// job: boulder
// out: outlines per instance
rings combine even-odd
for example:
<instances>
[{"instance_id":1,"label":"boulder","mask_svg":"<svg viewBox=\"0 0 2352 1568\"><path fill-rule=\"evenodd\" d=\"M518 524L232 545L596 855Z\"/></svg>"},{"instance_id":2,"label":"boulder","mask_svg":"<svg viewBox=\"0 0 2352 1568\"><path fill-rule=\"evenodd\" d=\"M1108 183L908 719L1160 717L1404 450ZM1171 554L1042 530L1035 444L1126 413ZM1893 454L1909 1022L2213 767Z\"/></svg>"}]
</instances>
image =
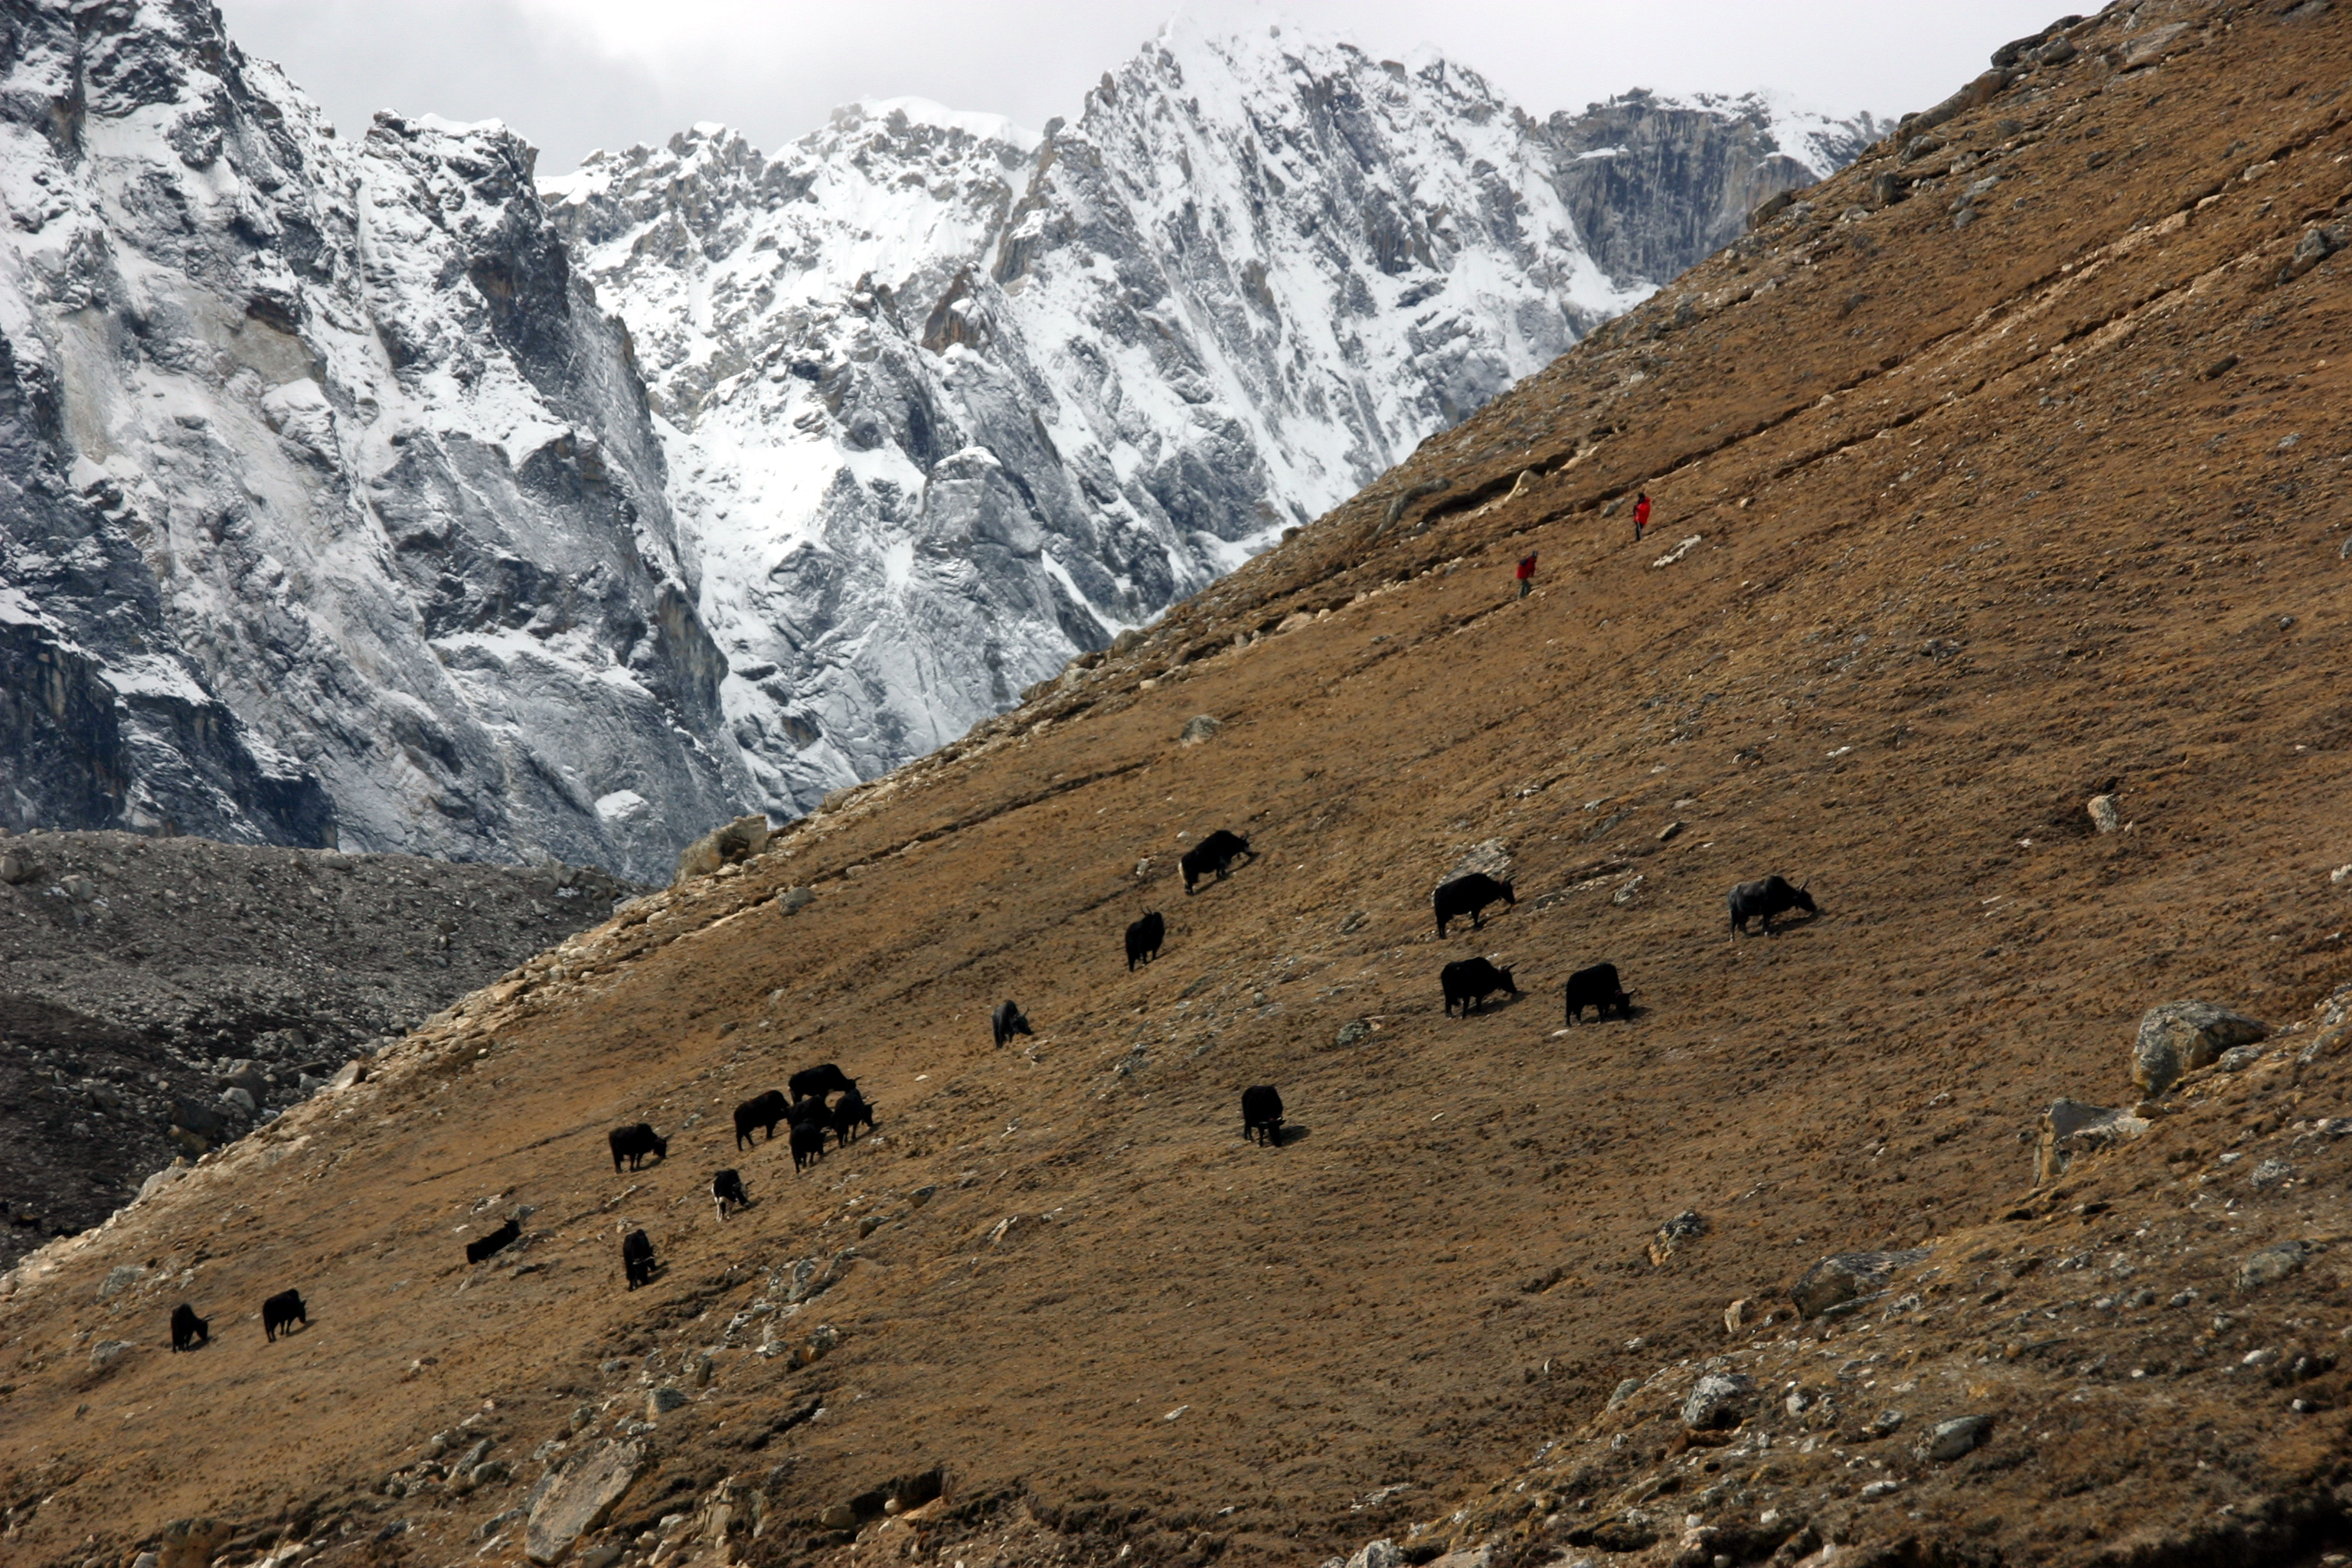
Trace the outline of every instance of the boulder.
<instances>
[{"instance_id":1,"label":"boulder","mask_svg":"<svg viewBox=\"0 0 2352 1568\"><path fill-rule=\"evenodd\" d=\"M2273 1244L2251 1254L2241 1265L2237 1277L2237 1287L2242 1292L2257 1289L2287 1279L2303 1268L2309 1252L2308 1246L2300 1240L2291 1239Z\"/></svg>"},{"instance_id":2,"label":"boulder","mask_svg":"<svg viewBox=\"0 0 2352 1568\"><path fill-rule=\"evenodd\" d=\"M1350 1047L1370 1037L1373 1032L1370 1023L1361 1019L1353 1019L1339 1025L1335 1036L1335 1045L1339 1047Z\"/></svg>"},{"instance_id":3,"label":"boulder","mask_svg":"<svg viewBox=\"0 0 2352 1568\"><path fill-rule=\"evenodd\" d=\"M1740 1373L1716 1373L1700 1376L1681 1407L1680 1414L1685 1427L1701 1430L1737 1426L1755 1391L1753 1380Z\"/></svg>"},{"instance_id":4,"label":"boulder","mask_svg":"<svg viewBox=\"0 0 2352 1568\"><path fill-rule=\"evenodd\" d=\"M40 868L26 856L12 851L0 856L0 883L18 886L40 875Z\"/></svg>"},{"instance_id":5,"label":"boulder","mask_svg":"<svg viewBox=\"0 0 2352 1568\"><path fill-rule=\"evenodd\" d=\"M142 1267L135 1265L121 1265L110 1268L101 1282L98 1291L98 1299L102 1301L107 1300L139 1283L145 1271Z\"/></svg>"},{"instance_id":6,"label":"boulder","mask_svg":"<svg viewBox=\"0 0 2352 1568\"><path fill-rule=\"evenodd\" d=\"M1660 1226L1647 1246L1647 1256L1653 1266L1663 1266L1684 1242L1705 1235L1708 1228L1707 1222L1694 1210L1685 1210Z\"/></svg>"},{"instance_id":7,"label":"boulder","mask_svg":"<svg viewBox=\"0 0 2352 1568\"><path fill-rule=\"evenodd\" d=\"M2147 1132L2149 1122L2128 1110L2105 1108L2063 1098L2053 1102L2042 1116L2034 1176L2035 1185L2046 1185L2058 1178L2076 1158L2135 1140Z\"/></svg>"},{"instance_id":8,"label":"boulder","mask_svg":"<svg viewBox=\"0 0 2352 1568\"><path fill-rule=\"evenodd\" d=\"M764 814L751 814L728 823L689 844L680 855L673 885L714 873L725 865L739 863L760 854L765 847L771 834Z\"/></svg>"},{"instance_id":9,"label":"boulder","mask_svg":"<svg viewBox=\"0 0 2352 1568\"><path fill-rule=\"evenodd\" d=\"M175 1096L172 1101L171 1123L208 1142L217 1142L235 1135L236 1124L230 1110L223 1105Z\"/></svg>"},{"instance_id":10,"label":"boulder","mask_svg":"<svg viewBox=\"0 0 2352 1568\"><path fill-rule=\"evenodd\" d=\"M646 1419L656 1420L665 1415L689 1404L689 1396L683 1391L674 1386L665 1385L652 1389L646 1400Z\"/></svg>"},{"instance_id":11,"label":"boulder","mask_svg":"<svg viewBox=\"0 0 2352 1568\"><path fill-rule=\"evenodd\" d=\"M1475 846L1461 858L1441 880L1451 881L1471 874L1481 874L1501 880L1508 880L1514 862L1505 841L1499 838L1490 838Z\"/></svg>"},{"instance_id":12,"label":"boulder","mask_svg":"<svg viewBox=\"0 0 2352 1568\"><path fill-rule=\"evenodd\" d=\"M2270 1035L2269 1026L2230 1010L2200 1001L2164 1003L2149 1010L2140 1021L2133 1048L2132 1080L2152 1096L2162 1095L2187 1074L2214 1063L2223 1052L2234 1047L2258 1043Z\"/></svg>"},{"instance_id":13,"label":"boulder","mask_svg":"<svg viewBox=\"0 0 2352 1568\"><path fill-rule=\"evenodd\" d=\"M803 886L785 888L776 895L774 901L781 912L786 915L795 914L816 900L813 889Z\"/></svg>"},{"instance_id":14,"label":"boulder","mask_svg":"<svg viewBox=\"0 0 2352 1568\"><path fill-rule=\"evenodd\" d=\"M179 1520L164 1526L152 1549L159 1568L208 1568L214 1557L234 1538L235 1531L223 1521L209 1518Z\"/></svg>"},{"instance_id":15,"label":"boulder","mask_svg":"<svg viewBox=\"0 0 2352 1568\"><path fill-rule=\"evenodd\" d=\"M1346 1568L1404 1568L1405 1561L1403 1553L1391 1540L1382 1539L1370 1542L1348 1559Z\"/></svg>"},{"instance_id":16,"label":"boulder","mask_svg":"<svg viewBox=\"0 0 2352 1568\"><path fill-rule=\"evenodd\" d=\"M2085 808L2097 832L2110 835L2120 830L2122 824L2119 809L2115 796L2111 794L2102 794L2089 798Z\"/></svg>"},{"instance_id":17,"label":"boulder","mask_svg":"<svg viewBox=\"0 0 2352 1568\"><path fill-rule=\"evenodd\" d=\"M1918 1458L1933 1462L1948 1462L1963 1457L1981 1445L1990 1432L1993 1420L1992 1415L1980 1414L1958 1416L1937 1423L1920 1436L1915 1447Z\"/></svg>"},{"instance_id":18,"label":"boulder","mask_svg":"<svg viewBox=\"0 0 2352 1568\"><path fill-rule=\"evenodd\" d=\"M559 1562L581 1535L601 1525L635 1479L644 1462L644 1451L635 1442L607 1442L572 1460L533 1505L525 1528L525 1554L530 1562L542 1566Z\"/></svg>"},{"instance_id":19,"label":"boulder","mask_svg":"<svg viewBox=\"0 0 2352 1568\"><path fill-rule=\"evenodd\" d=\"M1190 746L1200 743L1214 736L1222 728L1221 722L1211 715L1199 714L1187 721L1180 734L1180 743Z\"/></svg>"},{"instance_id":20,"label":"boulder","mask_svg":"<svg viewBox=\"0 0 2352 1568\"><path fill-rule=\"evenodd\" d=\"M234 1085L221 1091L221 1098L224 1102L233 1106L249 1115L256 1111L257 1105L255 1096L241 1085Z\"/></svg>"},{"instance_id":21,"label":"boulder","mask_svg":"<svg viewBox=\"0 0 2352 1568\"><path fill-rule=\"evenodd\" d=\"M112 1365L134 1347L131 1342L120 1340L101 1340L93 1344L89 1356L89 1364L91 1371L101 1371Z\"/></svg>"},{"instance_id":22,"label":"boulder","mask_svg":"<svg viewBox=\"0 0 2352 1568\"><path fill-rule=\"evenodd\" d=\"M1814 1319L1838 1306L1880 1291L1895 1270L1926 1259L1930 1249L1916 1248L1874 1252L1860 1252L1829 1256L1817 1262L1792 1288L1790 1295L1801 1316Z\"/></svg>"},{"instance_id":23,"label":"boulder","mask_svg":"<svg viewBox=\"0 0 2352 1568\"><path fill-rule=\"evenodd\" d=\"M855 1509L847 1503L835 1503L827 1506L820 1514L820 1522L826 1530L845 1531L855 1529L858 1521Z\"/></svg>"}]
</instances>

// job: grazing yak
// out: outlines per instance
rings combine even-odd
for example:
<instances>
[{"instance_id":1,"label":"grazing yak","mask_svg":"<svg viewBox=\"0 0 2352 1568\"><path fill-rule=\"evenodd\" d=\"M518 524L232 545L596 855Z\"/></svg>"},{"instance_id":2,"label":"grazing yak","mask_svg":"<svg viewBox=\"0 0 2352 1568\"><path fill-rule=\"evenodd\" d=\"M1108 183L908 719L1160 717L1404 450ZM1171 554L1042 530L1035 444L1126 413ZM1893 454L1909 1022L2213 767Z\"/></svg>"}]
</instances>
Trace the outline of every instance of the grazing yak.
<instances>
[{"instance_id":1,"label":"grazing yak","mask_svg":"<svg viewBox=\"0 0 2352 1568\"><path fill-rule=\"evenodd\" d=\"M872 1109L859 1091L852 1088L835 1107L831 1114L831 1126L838 1143L844 1145L852 1141L854 1130L861 1125L869 1132L875 1128Z\"/></svg>"},{"instance_id":2,"label":"grazing yak","mask_svg":"<svg viewBox=\"0 0 2352 1568\"><path fill-rule=\"evenodd\" d=\"M209 1342L208 1320L197 1317L189 1304L183 1302L174 1308L170 1322L173 1352L189 1351Z\"/></svg>"},{"instance_id":3,"label":"grazing yak","mask_svg":"<svg viewBox=\"0 0 2352 1568\"><path fill-rule=\"evenodd\" d=\"M796 1128L805 1125L814 1125L822 1128L830 1124L830 1111L824 1098L818 1096L796 1100L791 1106L788 1118L791 1127Z\"/></svg>"},{"instance_id":4,"label":"grazing yak","mask_svg":"<svg viewBox=\"0 0 2352 1568\"><path fill-rule=\"evenodd\" d=\"M788 1119L789 1102L782 1091L772 1089L738 1105L734 1112L734 1125L737 1146L740 1151L751 1142L751 1134L754 1129L764 1128L766 1137L772 1140L777 1123Z\"/></svg>"},{"instance_id":5,"label":"grazing yak","mask_svg":"<svg viewBox=\"0 0 2352 1568\"><path fill-rule=\"evenodd\" d=\"M1131 973L1139 963L1147 964L1155 959L1164 939L1166 927L1162 913L1152 911L1128 925L1125 939L1128 969Z\"/></svg>"},{"instance_id":6,"label":"grazing yak","mask_svg":"<svg viewBox=\"0 0 2352 1568\"><path fill-rule=\"evenodd\" d=\"M1438 936L1444 937L1450 920L1465 914L1472 918L1475 929L1483 928L1483 909L1498 900L1514 908L1517 900L1512 884L1480 873L1471 873L1439 885L1433 893Z\"/></svg>"},{"instance_id":7,"label":"grazing yak","mask_svg":"<svg viewBox=\"0 0 2352 1568\"><path fill-rule=\"evenodd\" d=\"M643 1228L631 1231L622 1241L622 1258L628 1289L633 1290L641 1285L650 1285L658 1268L651 1242Z\"/></svg>"},{"instance_id":8,"label":"grazing yak","mask_svg":"<svg viewBox=\"0 0 2352 1568\"><path fill-rule=\"evenodd\" d=\"M1587 1005L1595 1009L1597 1018L1605 1019L1612 1007L1629 1023L1632 1016L1630 995L1622 989L1615 964L1603 963L1573 973L1565 984L1566 1024L1576 1025Z\"/></svg>"},{"instance_id":9,"label":"grazing yak","mask_svg":"<svg viewBox=\"0 0 2352 1568\"><path fill-rule=\"evenodd\" d=\"M289 1289L266 1299L262 1310L267 1342L273 1342L281 1331L290 1333L292 1325L299 1321L307 1329L308 1323L306 1305L296 1289Z\"/></svg>"},{"instance_id":10,"label":"grazing yak","mask_svg":"<svg viewBox=\"0 0 2352 1568\"><path fill-rule=\"evenodd\" d=\"M789 1144L796 1173L822 1159L825 1151L827 1122L824 1120L813 1119L805 1121L796 1121L792 1124L789 1135Z\"/></svg>"},{"instance_id":11,"label":"grazing yak","mask_svg":"<svg viewBox=\"0 0 2352 1568\"><path fill-rule=\"evenodd\" d=\"M1210 834L1180 858L1187 896L1194 894L1196 882L1213 874L1219 881L1226 879L1234 861L1244 858L1255 859L1257 853L1251 849L1246 837L1221 828Z\"/></svg>"},{"instance_id":12,"label":"grazing yak","mask_svg":"<svg viewBox=\"0 0 2352 1568\"><path fill-rule=\"evenodd\" d=\"M1014 1034L1034 1037L1030 1024L1014 1002L1008 1000L1000 1005L992 1015L992 1025L995 1045L1001 1048Z\"/></svg>"},{"instance_id":13,"label":"grazing yak","mask_svg":"<svg viewBox=\"0 0 2352 1568\"><path fill-rule=\"evenodd\" d=\"M793 1073L787 1081L792 1098L796 1100L813 1097L822 1099L835 1092L845 1092L856 1089L856 1081L848 1077L835 1064L827 1063Z\"/></svg>"},{"instance_id":14,"label":"grazing yak","mask_svg":"<svg viewBox=\"0 0 2352 1568\"><path fill-rule=\"evenodd\" d=\"M717 1218L722 1222L728 1217L730 1205L748 1209L751 1201L745 1191L739 1173L734 1168L719 1171L713 1177L710 1189L717 1207Z\"/></svg>"},{"instance_id":15,"label":"grazing yak","mask_svg":"<svg viewBox=\"0 0 2352 1568\"><path fill-rule=\"evenodd\" d=\"M645 1158L649 1155L657 1160L666 1160L667 1140L656 1133L648 1123L638 1123L613 1130L607 1136L615 1172L622 1171L625 1159L627 1169L633 1172L639 1169Z\"/></svg>"},{"instance_id":16,"label":"grazing yak","mask_svg":"<svg viewBox=\"0 0 2352 1568\"><path fill-rule=\"evenodd\" d=\"M1285 1117L1283 1103L1277 1089L1271 1085L1247 1087L1241 1097L1245 1139L1279 1146Z\"/></svg>"},{"instance_id":17,"label":"grazing yak","mask_svg":"<svg viewBox=\"0 0 2352 1568\"><path fill-rule=\"evenodd\" d=\"M1474 1002L1483 1013L1486 995L1500 989L1515 995L1520 994L1510 968L1500 968L1482 957L1447 963L1440 973L1445 1002L1445 1010L1450 1016L1458 1003L1465 1018Z\"/></svg>"},{"instance_id":18,"label":"grazing yak","mask_svg":"<svg viewBox=\"0 0 2352 1568\"><path fill-rule=\"evenodd\" d=\"M1799 908L1810 913L1818 913L1816 902L1804 887L1793 886L1783 877L1775 874L1765 879L1736 885L1727 896L1732 930L1738 934L1746 934L1748 919L1760 916L1764 934L1772 934L1772 917Z\"/></svg>"},{"instance_id":19,"label":"grazing yak","mask_svg":"<svg viewBox=\"0 0 2352 1568\"><path fill-rule=\"evenodd\" d=\"M520 1234L519 1222L510 1216L504 1224L495 1230L466 1245L467 1264L474 1265L491 1258L516 1240Z\"/></svg>"}]
</instances>

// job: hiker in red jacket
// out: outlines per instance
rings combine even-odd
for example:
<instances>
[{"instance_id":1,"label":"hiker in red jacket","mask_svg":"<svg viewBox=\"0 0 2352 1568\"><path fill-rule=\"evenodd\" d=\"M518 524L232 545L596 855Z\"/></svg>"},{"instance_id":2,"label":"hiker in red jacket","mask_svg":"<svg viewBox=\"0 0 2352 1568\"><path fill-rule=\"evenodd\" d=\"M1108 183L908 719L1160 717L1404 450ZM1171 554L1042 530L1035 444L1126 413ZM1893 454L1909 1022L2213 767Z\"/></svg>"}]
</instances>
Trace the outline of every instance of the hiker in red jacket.
<instances>
[{"instance_id":1,"label":"hiker in red jacket","mask_svg":"<svg viewBox=\"0 0 2352 1568\"><path fill-rule=\"evenodd\" d=\"M1638 496L1633 514L1637 543L1642 542L1652 510L1651 500L1644 491Z\"/></svg>"},{"instance_id":2,"label":"hiker in red jacket","mask_svg":"<svg viewBox=\"0 0 2352 1568\"><path fill-rule=\"evenodd\" d=\"M1531 590L1531 583L1537 562L1537 553L1531 552L1517 563L1517 595L1518 598L1525 598Z\"/></svg>"}]
</instances>

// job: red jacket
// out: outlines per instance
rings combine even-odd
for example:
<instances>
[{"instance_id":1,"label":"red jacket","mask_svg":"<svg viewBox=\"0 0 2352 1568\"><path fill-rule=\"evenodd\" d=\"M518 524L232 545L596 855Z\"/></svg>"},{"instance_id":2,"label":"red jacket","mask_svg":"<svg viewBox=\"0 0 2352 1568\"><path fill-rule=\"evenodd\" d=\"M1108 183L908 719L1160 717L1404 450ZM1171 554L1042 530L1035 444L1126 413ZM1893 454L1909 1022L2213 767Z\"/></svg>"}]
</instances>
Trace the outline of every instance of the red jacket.
<instances>
[{"instance_id":1,"label":"red jacket","mask_svg":"<svg viewBox=\"0 0 2352 1568\"><path fill-rule=\"evenodd\" d=\"M1536 554L1531 553L1517 563L1517 577L1520 580L1529 580L1534 574L1537 559Z\"/></svg>"},{"instance_id":2,"label":"red jacket","mask_svg":"<svg viewBox=\"0 0 2352 1568\"><path fill-rule=\"evenodd\" d=\"M1646 524L1652 510L1652 504L1648 498L1644 497L1638 500L1633 514L1633 521L1638 524Z\"/></svg>"}]
</instances>

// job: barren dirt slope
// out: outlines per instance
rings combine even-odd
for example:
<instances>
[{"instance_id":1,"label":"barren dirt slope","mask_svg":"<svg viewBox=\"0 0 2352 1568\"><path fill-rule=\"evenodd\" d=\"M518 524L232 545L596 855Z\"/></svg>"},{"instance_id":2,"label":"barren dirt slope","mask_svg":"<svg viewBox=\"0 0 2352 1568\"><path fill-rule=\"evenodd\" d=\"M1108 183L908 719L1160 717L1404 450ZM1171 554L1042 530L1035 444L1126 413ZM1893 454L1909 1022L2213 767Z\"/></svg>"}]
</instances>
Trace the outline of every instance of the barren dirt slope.
<instances>
[{"instance_id":1,"label":"barren dirt slope","mask_svg":"<svg viewBox=\"0 0 2352 1568\"><path fill-rule=\"evenodd\" d=\"M2352 187L2352 26L2338 9L2145 4L2116 8L1884 148L1154 631L942 753L835 803L742 868L658 896L429 1023L355 1089L307 1104L89 1235L36 1254L0 1308L0 1493L10 1562L127 1563L142 1545L231 1562L299 1543L308 1562L519 1563L525 1507L551 1467L616 1464L635 1476L573 1561L1311 1562L1390 1534L1433 1556L1541 1444L1586 1428L1621 1381L1719 1352L1729 1300L1773 1310L1820 1255L1967 1236L2020 1208L2037 1114L2058 1095L2128 1101L2124 1057L2143 1009L2192 996L2287 1024L2347 975L2347 614L2346 203ZM1855 1508L1838 1540L1727 1535L1689 1562L1899 1548L1906 1562L2090 1562L2130 1516L2150 1562L2224 1561L2202 1521L2284 1491L2326 1500L2343 1415L2273 1442L2284 1405L2205 1393L2196 1409L2231 1459L2201 1491L2140 1491L2130 1467L1991 1466L1950 1509ZM879 1131L796 1176L782 1141L734 1151L735 1102L824 1060L859 1079ZM1431 885L1487 839L1510 856L1517 905L1436 941ZM1725 888L1776 870L1810 882L1820 916L1732 941ZM1514 966L1523 995L1463 1019L1441 1015L1439 966L1481 952ZM1559 1033L1565 975L1604 958L1623 970L1638 1016ZM2213 1364L2193 1359L2116 1386L2101 1422L2154 1428ZM1523 1558L1680 1553L1675 1531L1567 1540L1567 1526L1496 1539ZM1185 844L1221 826L1248 834L1260 857L1188 899L1174 870ZM2340 1280L2311 1268L2261 1299L2328 1336L2348 1317ZM1238 1091L1277 1084L1294 1126L1280 1149L1241 1140ZM670 1137L667 1161L616 1174L604 1132L643 1118ZM666 1268L648 1289L622 1288L618 1237L643 1226ZM1158 963L1129 973L1120 931L1154 908L1171 927ZM522 1244L469 1270L460 1245L522 1205ZM163 1320L181 1299L213 1316L211 1345L171 1355ZM260 1300L296 1287L310 1327L266 1345ZM2305 1218L2249 1205L2229 1245L2255 1248ZM758 1205L721 1224L705 1184L738 1167ZM1036 1032L992 1047L987 1010L1015 997ZM1707 1228L1655 1265L1652 1233L1686 1209ZM1646 487L1657 511L1638 548L1622 503ZM2083 803L2105 791L2130 826L2095 834ZM1538 590L1514 600L1509 563L1534 550Z\"/></svg>"}]
</instances>

